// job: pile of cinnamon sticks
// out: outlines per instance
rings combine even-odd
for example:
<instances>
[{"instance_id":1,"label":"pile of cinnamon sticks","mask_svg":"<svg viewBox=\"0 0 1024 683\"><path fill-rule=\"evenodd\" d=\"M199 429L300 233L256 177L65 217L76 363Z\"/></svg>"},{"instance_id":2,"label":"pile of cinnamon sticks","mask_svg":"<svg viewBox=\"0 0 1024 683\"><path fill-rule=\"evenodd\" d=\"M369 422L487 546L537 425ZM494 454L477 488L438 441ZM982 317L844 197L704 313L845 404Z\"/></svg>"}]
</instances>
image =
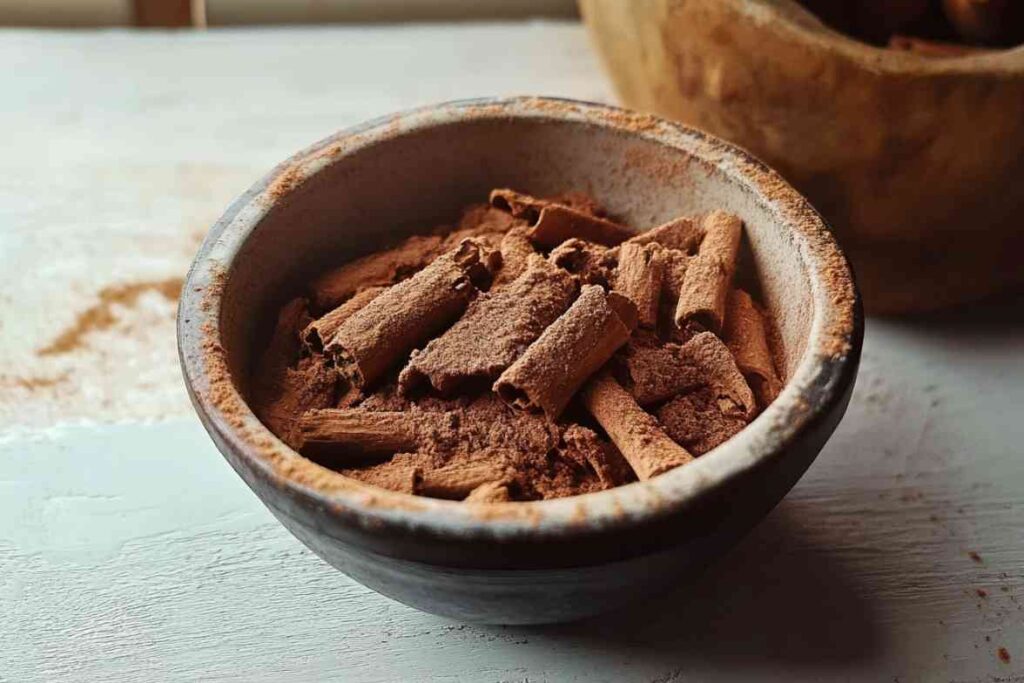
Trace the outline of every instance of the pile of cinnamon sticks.
<instances>
[{"instance_id":1,"label":"pile of cinnamon sticks","mask_svg":"<svg viewBox=\"0 0 1024 683\"><path fill-rule=\"evenodd\" d=\"M740 218L721 211L698 217L682 217L642 233L611 219L592 198L576 192L543 199L503 189L492 192L489 203L469 207L455 228L440 228L326 272L310 285L308 295L290 301L280 312L274 334L252 377L253 402L259 416L282 440L317 462L369 483L402 492L472 502L534 500L590 492L656 476L714 448L747 425L780 392L771 325L751 295L733 285L743 228Z\"/></svg>"}]
</instances>

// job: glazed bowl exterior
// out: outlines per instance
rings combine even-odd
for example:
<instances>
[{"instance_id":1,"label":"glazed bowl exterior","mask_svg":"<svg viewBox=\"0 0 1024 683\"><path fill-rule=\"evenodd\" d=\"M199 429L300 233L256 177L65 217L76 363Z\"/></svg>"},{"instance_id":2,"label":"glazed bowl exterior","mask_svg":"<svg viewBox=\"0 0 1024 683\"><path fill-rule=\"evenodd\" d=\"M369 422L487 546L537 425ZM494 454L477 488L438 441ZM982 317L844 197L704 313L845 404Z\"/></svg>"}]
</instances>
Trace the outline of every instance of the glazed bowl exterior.
<instances>
[{"instance_id":1,"label":"glazed bowl exterior","mask_svg":"<svg viewBox=\"0 0 1024 683\"><path fill-rule=\"evenodd\" d=\"M788 492L819 452L845 412L858 368L863 326L859 300L849 267L818 213L779 176L741 150L679 124L604 106L541 97L449 103L384 118L339 133L288 159L238 199L212 229L194 261L179 304L178 339L184 378L198 415L224 457L279 521L321 558L370 588L419 609L475 623L536 623L565 621L614 609L667 588L727 550ZM758 276L763 301L777 321L787 385L780 397L743 432L695 462L651 480L593 494L549 501L471 505L389 492L346 478L300 457L260 423L246 402L248 374L279 306L322 268L371 252L402 236L454 218L462 207L505 185L538 195L578 188L592 193L626 222L645 228L680 214L723 208L739 214L746 222L745 270Z\"/></svg>"}]
</instances>

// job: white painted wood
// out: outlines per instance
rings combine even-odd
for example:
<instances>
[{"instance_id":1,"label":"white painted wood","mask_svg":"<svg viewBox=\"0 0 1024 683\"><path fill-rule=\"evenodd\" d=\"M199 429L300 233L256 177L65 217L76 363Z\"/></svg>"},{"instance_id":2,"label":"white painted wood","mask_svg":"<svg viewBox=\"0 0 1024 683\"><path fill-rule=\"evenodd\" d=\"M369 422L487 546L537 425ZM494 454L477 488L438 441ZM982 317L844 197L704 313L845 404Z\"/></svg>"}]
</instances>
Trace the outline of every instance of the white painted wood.
<instances>
[{"instance_id":1,"label":"white painted wood","mask_svg":"<svg viewBox=\"0 0 1024 683\"><path fill-rule=\"evenodd\" d=\"M578 26L555 24L211 32L206 34L0 32L0 130L7 131L0 156L0 681L104 680L585 681L919 681L1024 681L1024 419L1024 298L1003 300L976 312L908 322L870 321L860 382L847 418L808 475L753 535L707 575L665 599L598 622L546 628L484 628L460 625L405 608L358 586L316 559L280 527L223 462L191 413L178 376L173 343L173 306L154 289L108 307L114 325L83 335L83 347L66 354L37 356L110 286L181 276L204 229L236 194L282 156L344 125L396 109L453 97L534 92L603 100L610 97Z\"/></svg>"}]
</instances>

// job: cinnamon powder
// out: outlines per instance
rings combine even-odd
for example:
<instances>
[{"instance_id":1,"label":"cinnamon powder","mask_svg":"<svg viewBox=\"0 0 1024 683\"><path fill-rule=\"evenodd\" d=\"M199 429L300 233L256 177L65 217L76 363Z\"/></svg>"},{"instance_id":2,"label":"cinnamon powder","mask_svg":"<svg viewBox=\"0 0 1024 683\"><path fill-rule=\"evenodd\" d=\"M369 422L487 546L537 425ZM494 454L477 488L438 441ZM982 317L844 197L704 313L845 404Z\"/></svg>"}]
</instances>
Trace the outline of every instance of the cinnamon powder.
<instances>
[{"instance_id":1,"label":"cinnamon powder","mask_svg":"<svg viewBox=\"0 0 1024 683\"><path fill-rule=\"evenodd\" d=\"M722 247L704 235L728 220L735 231L740 219L717 213L714 220L683 216L641 235L608 215L593 198L579 192L541 198L501 189L487 203L468 207L453 228L439 228L334 269L313 282L308 293L285 306L252 383L257 414L280 437L309 458L348 477L394 491L478 503L547 499L596 491L655 476L707 452L741 430L761 410L743 373L754 374L746 357L743 372L719 334L724 297L735 269L734 235ZM680 296L694 301L694 293L712 292L713 316L678 314ZM715 268L688 268L696 258L715 263ZM745 315L743 325L762 324L755 316ZM701 332L694 318L713 330Z\"/></svg>"}]
</instances>

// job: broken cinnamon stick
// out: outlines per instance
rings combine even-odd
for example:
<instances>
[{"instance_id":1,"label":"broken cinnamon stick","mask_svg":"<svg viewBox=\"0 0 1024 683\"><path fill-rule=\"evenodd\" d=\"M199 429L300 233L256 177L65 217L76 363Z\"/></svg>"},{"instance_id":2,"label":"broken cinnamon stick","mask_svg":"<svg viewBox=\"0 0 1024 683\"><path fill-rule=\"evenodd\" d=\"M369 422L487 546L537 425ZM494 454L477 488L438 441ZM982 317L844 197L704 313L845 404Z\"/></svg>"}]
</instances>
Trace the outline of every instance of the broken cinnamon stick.
<instances>
[{"instance_id":1,"label":"broken cinnamon stick","mask_svg":"<svg viewBox=\"0 0 1024 683\"><path fill-rule=\"evenodd\" d=\"M610 256L610 250L606 247L576 238L572 238L563 242L551 251L548 258L551 262L578 277L583 284L594 284L608 287L612 277L612 271L615 266L615 259Z\"/></svg>"},{"instance_id":2,"label":"broken cinnamon stick","mask_svg":"<svg viewBox=\"0 0 1024 683\"><path fill-rule=\"evenodd\" d=\"M326 272L312 283L311 290L315 306L322 311L331 310L362 289L375 286L389 286L407 277L426 265L441 251L442 237L437 235L415 235L407 238L393 248L373 253Z\"/></svg>"},{"instance_id":3,"label":"broken cinnamon stick","mask_svg":"<svg viewBox=\"0 0 1024 683\"><path fill-rule=\"evenodd\" d=\"M605 487L613 487L626 483L632 479L632 470L616 447L600 438L594 431L574 423L563 434L564 448L560 449L560 454L580 466L590 467Z\"/></svg>"},{"instance_id":4,"label":"broken cinnamon stick","mask_svg":"<svg viewBox=\"0 0 1024 683\"><path fill-rule=\"evenodd\" d=\"M421 473L416 488L417 493L431 497L455 500L463 500L479 487L502 480L503 468L502 459L487 458L452 464Z\"/></svg>"},{"instance_id":5,"label":"broken cinnamon stick","mask_svg":"<svg viewBox=\"0 0 1024 683\"><path fill-rule=\"evenodd\" d=\"M663 249L655 243L644 245L625 243L619 248L618 265L614 277L614 289L632 301L638 311L638 322L641 327L653 328L657 325L660 299L665 270L665 262L661 256Z\"/></svg>"},{"instance_id":6,"label":"broken cinnamon stick","mask_svg":"<svg viewBox=\"0 0 1024 683\"><path fill-rule=\"evenodd\" d=\"M339 369L355 388L362 389L374 383L418 345L433 337L460 316L477 291L477 287L488 283L492 269L496 268L495 252L491 252L473 240L467 238L455 249L435 259L431 264L408 279L387 289L344 322L324 348L325 354L334 358Z\"/></svg>"},{"instance_id":7,"label":"broken cinnamon stick","mask_svg":"<svg viewBox=\"0 0 1024 683\"><path fill-rule=\"evenodd\" d=\"M541 410L551 419L556 419L585 380L608 360L627 340L636 323L636 309L629 300L613 292L607 294L598 285L587 285L570 308L544 331L542 335L502 374L493 387L501 399L513 407L533 411Z\"/></svg>"},{"instance_id":8,"label":"broken cinnamon stick","mask_svg":"<svg viewBox=\"0 0 1024 683\"><path fill-rule=\"evenodd\" d=\"M314 351L323 351L324 342L333 338L342 324L387 288L382 286L373 286L358 291L350 298L324 315L308 324L302 332L302 338L309 348Z\"/></svg>"},{"instance_id":9,"label":"broken cinnamon stick","mask_svg":"<svg viewBox=\"0 0 1024 683\"><path fill-rule=\"evenodd\" d=\"M749 294L741 289L732 289L729 294L723 336L736 364L747 380L757 397L758 403L762 409L772 402L781 390L781 383L777 373L768 341L768 332L766 320L760 309Z\"/></svg>"},{"instance_id":10,"label":"broken cinnamon stick","mask_svg":"<svg viewBox=\"0 0 1024 683\"><path fill-rule=\"evenodd\" d=\"M470 304L464 316L446 332L428 343L424 349L412 353L409 363L399 376L399 389L405 395L426 382L443 395L450 395L465 384L489 386L507 368L570 306L576 293L576 284L569 273L549 263L539 255L533 255L524 273L513 282L495 291L481 295Z\"/></svg>"},{"instance_id":11,"label":"broken cinnamon stick","mask_svg":"<svg viewBox=\"0 0 1024 683\"><path fill-rule=\"evenodd\" d=\"M622 225L549 200L538 199L509 190L493 190L490 199L492 205L508 211L515 217L525 219L530 225L529 237L535 243L547 248L554 248L566 240L574 237L609 246L614 246L635 235L634 231Z\"/></svg>"},{"instance_id":12,"label":"broken cinnamon stick","mask_svg":"<svg viewBox=\"0 0 1024 683\"><path fill-rule=\"evenodd\" d=\"M493 288L497 288L518 278L526 269L531 257L537 253L528 237L526 227L514 227L504 234L499 246L502 263L494 282Z\"/></svg>"},{"instance_id":13,"label":"broken cinnamon stick","mask_svg":"<svg viewBox=\"0 0 1024 683\"><path fill-rule=\"evenodd\" d=\"M722 211L713 211L702 222L704 233L697 255L688 264L684 281L675 312L675 324L682 329L688 322L695 322L705 329L715 332L720 331L725 313L726 298L735 268L743 222L737 217Z\"/></svg>"},{"instance_id":14,"label":"broken cinnamon stick","mask_svg":"<svg viewBox=\"0 0 1024 683\"><path fill-rule=\"evenodd\" d=\"M306 411L301 417L299 424L303 447L317 444L342 447L344 453L356 457L379 456L390 456L398 452L415 451L428 444L431 429L439 432L453 429L452 417L449 413L405 412L374 412L357 409L323 409Z\"/></svg>"},{"instance_id":15,"label":"broken cinnamon stick","mask_svg":"<svg viewBox=\"0 0 1024 683\"><path fill-rule=\"evenodd\" d=\"M463 501L467 503L486 503L507 502L511 500L511 495L507 484L503 481L493 481L483 483L473 490Z\"/></svg>"},{"instance_id":16,"label":"broken cinnamon stick","mask_svg":"<svg viewBox=\"0 0 1024 683\"><path fill-rule=\"evenodd\" d=\"M341 469L342 474L355 478L365 483L392 491L409 494L414 494L416 485L422 471L418 467L398 463L399 459L403 454L399 454L395 459L386 462L374 464L356 469Z\"/></svg>"},{"instance_id":17,"label":"broken cinnamon stick","mask_svg":"<svg viewBox=\"0 0 1024 683\"><path fill-rule=\"evenodd\" d=\"M693 456L673 440L663 431L654 417L642 409L628 392L606 371L602 371L584 387L583 402L611 439L641 481L646 480L693 460Z\"/></svg>"},{"instance_id":18,"label":"broken cinnamon stick","mask_svg":"<svg viewBox=\"0 0 1024 683\"><path fill-rule=\"evenodd\" d=\"M687 254L695 253L701 240L702 232L696 221L691 217L679 217L643 232L630 238L626 243L642 245L658 244L667 249L675 249Z\"/></svg>"}]
</instances>

